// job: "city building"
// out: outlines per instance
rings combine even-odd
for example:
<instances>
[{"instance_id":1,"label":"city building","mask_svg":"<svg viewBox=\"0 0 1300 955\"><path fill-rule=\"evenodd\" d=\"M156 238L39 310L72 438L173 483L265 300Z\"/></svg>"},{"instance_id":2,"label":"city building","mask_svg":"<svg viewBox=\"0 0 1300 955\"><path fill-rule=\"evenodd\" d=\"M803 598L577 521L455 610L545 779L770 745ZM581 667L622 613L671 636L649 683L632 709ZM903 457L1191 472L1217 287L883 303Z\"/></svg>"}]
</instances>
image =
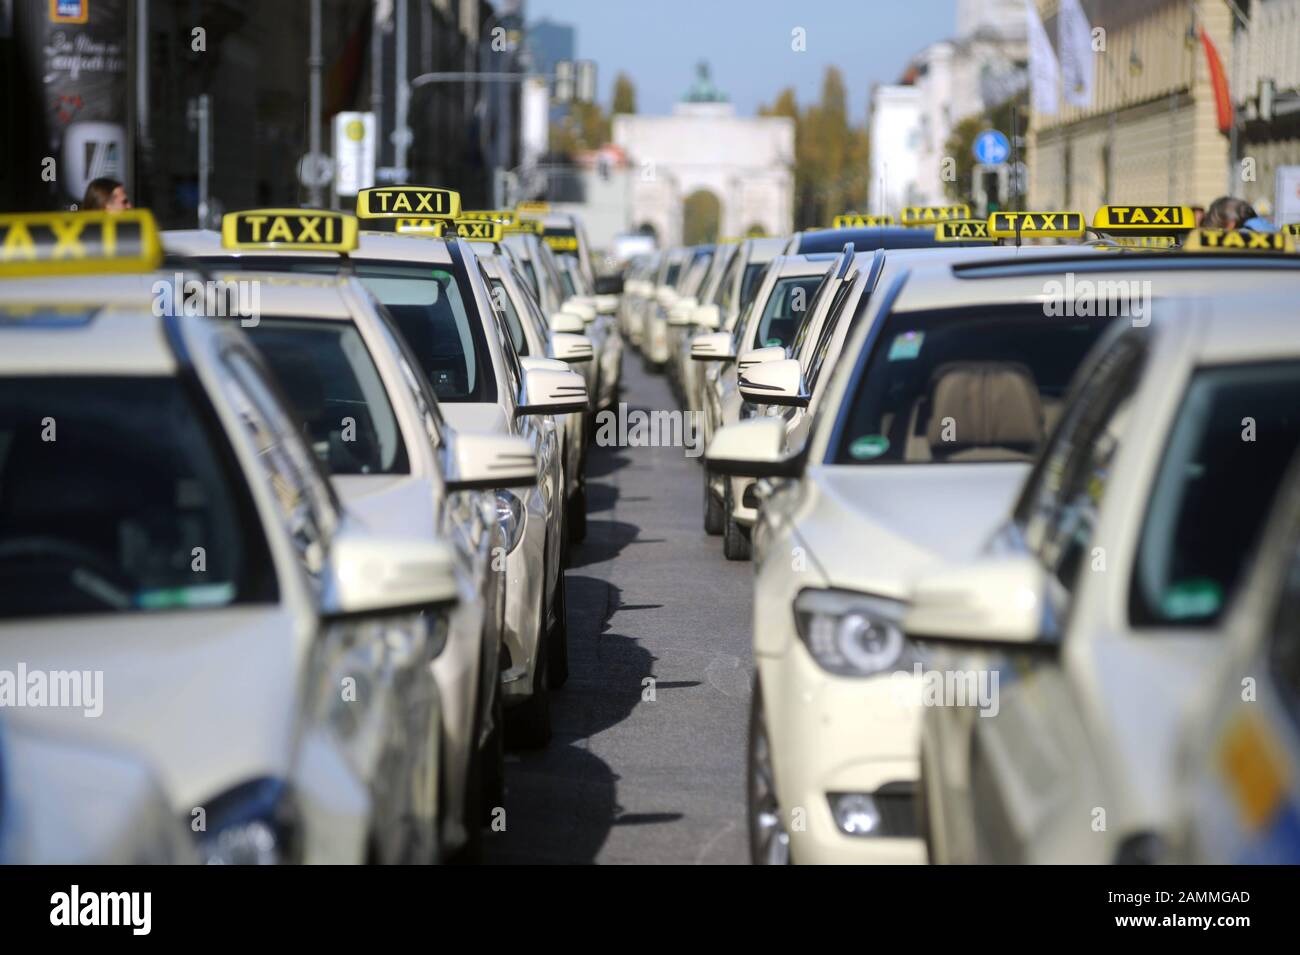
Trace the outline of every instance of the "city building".
<instances>
[{"instance_id":1,"label":"city building","mask_svg":"<svg viewBox=\"0 0 1300 955\"><path fill-rule=\"evenodd\" d=\"M742 117L712 81L702 63L696 81L667 116L615 114L612 123L612 142L626 154L633 170L631 214L626 231L649 228L664 246L683 241L683 207L690 201L717 208L717 235L741 235L754 228L773 235L791 232L793 212L794 121L787 117Z\"/></svg>"},{"instance_id":2,"label":"city building","mask_svg":"<svg viewBox=\"0 0 1300 955\"><path fill-rule=\"evenodd\" d=\"M921 91L914 85L876 85L871 92L869 116L870 165L869 213L897 215L902 206L919 204L922 197L919 186L922 143L921 112L922 100Z\"/></svg>"},{"instance_id":3,"label":"city building","mask_svg":"<svg viewBox=\"0 0 1300 955\"><path fill-rule=\"evenodd\" d=\"M1238 107L1239 136L1232 168L1232 193L1255 204L1262 213L1267 202L1279 222L1300 222L1300 0L1257 0L1243 8L1249 13L1245 20L1236 20L1231 69L1233 98Z\"/></svg>"},{"instance_id":4,"label":"city building","mask_svg":"<svg viewBox=\"0 0 1300 955\"><path fill-rule=\"evenodd\" d=\"M1202 29L1224 64L1233 58L1233 14L1224 0L1188 4L1185 0L1091 0L1082 6L1093 30L1102 29L1105 48L1094 53L1094 87L1090 106L1071 106L1062 101L1056 115L1033 113L1028 133L1029 203L1036 207L1077 209L1087 212L1107 203L1182 203L1205 206L1229 187L1230 134L1220 130L1210 66L1200 33ZM1058 0L1035 0L1048 37L1056 46Z\"/></svg>"}]
</instances>

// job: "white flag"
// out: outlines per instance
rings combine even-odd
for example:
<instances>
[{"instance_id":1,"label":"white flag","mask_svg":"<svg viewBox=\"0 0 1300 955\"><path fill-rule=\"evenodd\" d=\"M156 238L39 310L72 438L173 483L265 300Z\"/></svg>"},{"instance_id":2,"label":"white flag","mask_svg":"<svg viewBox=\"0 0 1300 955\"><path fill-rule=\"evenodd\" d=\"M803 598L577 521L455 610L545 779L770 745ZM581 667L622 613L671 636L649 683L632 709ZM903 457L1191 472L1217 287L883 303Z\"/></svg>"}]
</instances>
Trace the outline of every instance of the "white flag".
<instances>
[{"instance_id":1,"label":"white flag","mask_svg":"<svg viewBox=\"0 0 1300 955\"><path fill-rule=\"evenodd\" d=\"M1078 0L1061 0L1057 20L1061 75L1064 87L1063 92L1065 100L1070 105L1086 107L1091 105L1094 79L1094 55L1091 42L1091 27Z\"/></svg>"},{"instance_id":2,"label":"white flag","mask_svg":"<svg viewBox=\"0 0 1300 955\"><path fill-rule=\"evenodd\" d=\"M1031 105L1036 114L1053 115L1058 112L1059 72L1058 62L1050 41L1032 0L1025 0L1029 57L1029 72L1031 88Z\"/></svg>"}]
</instances>

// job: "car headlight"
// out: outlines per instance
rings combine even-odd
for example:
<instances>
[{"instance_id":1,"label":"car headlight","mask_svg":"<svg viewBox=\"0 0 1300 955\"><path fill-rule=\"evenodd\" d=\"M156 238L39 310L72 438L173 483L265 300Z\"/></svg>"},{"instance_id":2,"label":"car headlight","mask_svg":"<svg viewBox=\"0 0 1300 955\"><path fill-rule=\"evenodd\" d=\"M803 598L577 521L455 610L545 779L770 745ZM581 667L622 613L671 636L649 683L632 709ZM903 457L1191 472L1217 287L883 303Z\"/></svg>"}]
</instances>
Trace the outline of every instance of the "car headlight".
<instances>
[{"instance_id":1,"label":"car headlight","mask_svg":"<svg viewBox=\"0 0 1300 955\"><path fill-rule=\"evenodd\" d=\"M522 538L526 519L525 515L526 509L522 498L507 490L496 490L496 517L504 539L507 553L512 552L518 545Z\"/></svg>"},{"instance_id":2,"label":"car headlight","mask_svg":"<svg viewBox=\"0 0 1300 955\"><path fill-rule=\"evenodd\" d=\"M869 676L910 664L915 651L905 639L899 625L904 609L904 603L846 591L815 589L804 589L796 597L794 603L795 624L799 636L819 665L828 672L845 676Z\"/></svg>"},{"instance_id":3,"label":"car headlight","mask_svg":"<svg viewBox=\"0 0 1300 955\"><path fill-rule=\"evenodd\" d=\"M210 802L206 809L206 832L199 833L199 860L206 864L266 865L295 863L298 855L298 825L289 789L283 781L269 778L251 781L229 790Z\"/></svg>"}]
</instances>

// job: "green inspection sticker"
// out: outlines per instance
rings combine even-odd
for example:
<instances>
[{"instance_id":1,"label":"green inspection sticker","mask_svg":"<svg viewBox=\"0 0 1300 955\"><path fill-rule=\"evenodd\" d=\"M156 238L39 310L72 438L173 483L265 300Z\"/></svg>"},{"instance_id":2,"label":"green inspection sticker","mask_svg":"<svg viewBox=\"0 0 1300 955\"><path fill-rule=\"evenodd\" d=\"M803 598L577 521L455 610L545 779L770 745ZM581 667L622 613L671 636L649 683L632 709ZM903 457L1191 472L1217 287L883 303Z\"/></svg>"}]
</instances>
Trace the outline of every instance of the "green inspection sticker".
<instances>
[{"instance_id":1,"label":"green inspection sticker","mask_svg":"<svg viewBox=\"0 0 1300 955\"><path fill-rule=\"evenodd\" d=\"M891 344L888 356L888 361L911 360L918 358L924 339L924 332L910 331L897 335Z\"/></svg>"},{"instance_id":2,"label":"green inspection sticker","mask_svg":"<svg viewBox=\"0 0 1300 955\"><path fill-rule=\"evenodd\" d=\"M1211 617L1219 611L1223 604L1223 596L1221 587L1217 582L1206 578L1194 578L1173 583L1162 597L1161 604L1161 611L1166 618L1171 620L1204 618Z\"/></svg>"},{"instance_id":3,"label":"green inspection sticker","mask_svg":"<svg viewBox=\"0 0 1300 955\"><path fill-rule=\"evenodd\" d=\"M882 435L867 435L856 438L849 447L849 456L859 460L866 460L882 456L889 448L890 444L888 438Z\"/></svg>"},{"instance_id":4,"label":"green inspection sticker","mask_svg":"<svg viewBox=\"0 0 1300 955\"><path fill-rule=\"evenodd\" d=\"M783 343L780 338L770 338L765 341L765 347L781 346Z\"/></svg>"}]
</instances>

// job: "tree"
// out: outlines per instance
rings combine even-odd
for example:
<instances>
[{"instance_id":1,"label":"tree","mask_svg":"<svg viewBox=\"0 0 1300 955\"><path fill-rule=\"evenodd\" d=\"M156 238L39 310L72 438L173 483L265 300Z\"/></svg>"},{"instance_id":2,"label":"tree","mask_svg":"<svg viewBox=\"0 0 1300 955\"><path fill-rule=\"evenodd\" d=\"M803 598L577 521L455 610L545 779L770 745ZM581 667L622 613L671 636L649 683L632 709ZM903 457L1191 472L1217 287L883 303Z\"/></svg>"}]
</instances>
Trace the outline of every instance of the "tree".
<instances>
[{"instance_id":1,"label":"tree","mask_svg":"<svg viewBox=\"0 0 1300 955\"><path fill-rule=\"evenodd\" d=\"M795 195L795 227L827 226L835 215L851 210L866 211L869 194L868 136L865 127L851 124L848 117L847 92L841 72L829 66L824 76L820 102L800 112L793 89L784 89L772 106L760 108L760 115L789 117L795 121L796 139L794 163Z\"/></svg>"},{"instance_id":2,"label":"tree","mask_svg":"<svg viewBox=\"0 0 1300 955\"><path fill-rule=\"evenodd\" d=\"M683 212L683 242L687 245L692 245L715 242L718 237L721 213L720 202L717 196L708 190L701 189L693 192L685 198Z\"/></svg>"},{"instance_id":3,"label":"tree","mask_svg":"<svg viewBox=\"0 0 1300 955\"><path fill-rule=\"evenodd\" d=\"M635 114L637 110L637 97L635 85L632 80L627 74L620 72L615 79L611 114Z\"/></svg>"}]
</instances>

